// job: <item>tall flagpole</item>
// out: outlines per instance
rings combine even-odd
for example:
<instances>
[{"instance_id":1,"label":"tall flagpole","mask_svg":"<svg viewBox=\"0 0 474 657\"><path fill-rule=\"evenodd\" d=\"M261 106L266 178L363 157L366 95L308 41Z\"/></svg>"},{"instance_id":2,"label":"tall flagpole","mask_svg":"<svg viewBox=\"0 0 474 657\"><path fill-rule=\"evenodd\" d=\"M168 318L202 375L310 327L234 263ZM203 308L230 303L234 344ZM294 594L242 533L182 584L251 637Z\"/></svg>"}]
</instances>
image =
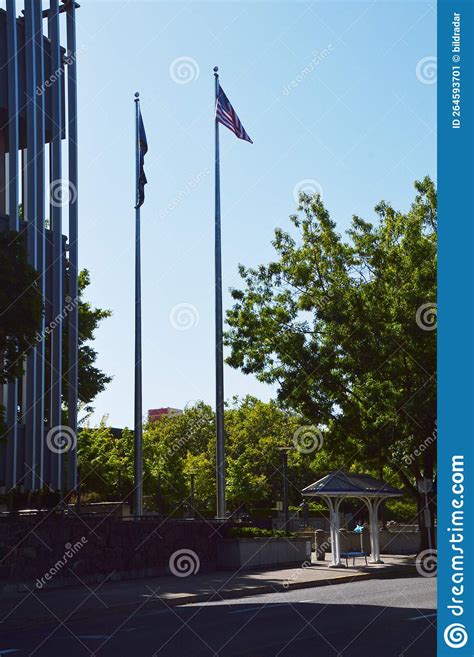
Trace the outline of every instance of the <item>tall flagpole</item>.
<instances>
[{"instance_id":1,"label":"tall flagpole","mask_svg":"<svg viewBox=\"0 0 474 657\"><path fill-rule=\"evenodd\" d=\"M217 517L223 519L226 511L225 504L225 445L224 422L224 388L223 365L223 313L222 290L221 225L220 188L219 126L216 116L215 121L215 353L216 375L216 471L217 493ZM217 103L219 88L219 82L218 67L214 67L215 83L215 98Z\"/></svg>"},{"instance_id":2,"label":"tall flagpole","mask_svg":"<svg viewBox=\"0 0 474 657\"><path fill-rule=\"evenodd\" d=\"M141 324L141 264L140 241L140 216L139 193L140 159L139 118L140 108L138 91L135 95L136 121L136 198L135 215L136 223L135 246L135 391L134 422L134 517L139 518L143 513L143 482L142 449L142 373Z\"/></svg>"},{"instance_id":3,"label":"tall flagpole","mask_svg":"<svg viewBox=\"0 0 474 657\"><path fill-rule=\"evenodd\" d=\"M78 397L78 344L79 334L78 323L79 319L78 314L78 199L78 132L77 109L77 85L76 6L75 0L65 3L66 9L67 47L70 60L67 67L68 111L68 173L71 192L69 202L69 296L73 302L73 306L68 315L69 322L68 347L69 361L68 384L68 423L71 430L77 435ZM77 443L68 453L68 490L77 490L78 484L77 461Z\"/></svg>"}]
</instances>

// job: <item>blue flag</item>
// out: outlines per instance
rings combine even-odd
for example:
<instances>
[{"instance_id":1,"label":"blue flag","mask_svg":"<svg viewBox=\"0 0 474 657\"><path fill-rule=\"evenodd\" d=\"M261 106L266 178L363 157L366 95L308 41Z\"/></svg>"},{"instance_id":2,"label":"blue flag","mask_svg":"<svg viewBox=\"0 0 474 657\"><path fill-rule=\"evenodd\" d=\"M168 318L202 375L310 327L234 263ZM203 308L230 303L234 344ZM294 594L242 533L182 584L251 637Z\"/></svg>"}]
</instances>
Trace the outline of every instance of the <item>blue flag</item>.
<instances>
[{"instance_id":1,"label":"blue flag","mask_svg":"<svg viewBox=\"0 0 474 657\"><path fill-rule=\"evenodd\" d=\"M139 158L138 189L137 207L140 207L143 203L145 199L145 193L144 188L147 183L147 179L144 170L144 157L148 150L148 145L141 113L139 109L138 130L138 140Z\"/></svg>"}]
</instances>

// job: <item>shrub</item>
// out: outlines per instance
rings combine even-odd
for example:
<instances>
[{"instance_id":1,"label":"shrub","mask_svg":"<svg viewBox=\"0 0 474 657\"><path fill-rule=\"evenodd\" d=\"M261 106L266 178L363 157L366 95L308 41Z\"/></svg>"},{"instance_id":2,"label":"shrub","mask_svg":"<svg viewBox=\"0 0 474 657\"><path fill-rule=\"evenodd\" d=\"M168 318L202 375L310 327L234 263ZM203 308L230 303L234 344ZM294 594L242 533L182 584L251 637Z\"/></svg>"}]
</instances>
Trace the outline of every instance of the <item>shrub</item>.
<instances>
[{"instance_id":1,"label":"shrub","mask_svg":"<svg viewBox=\"0 0 474 657\"><path fill-rule=\"evenodd\" d=\"M250 510L250 516L257 518L264 518L275 517L279 514L276 508L266 507L255 507Z\"/></svg>"},{"instance_id":2,"label":"shrub","mask_svg":"<svg viewBox=\"0 0 474 657\"><path fill-rule=\"evenodd\" d=\"M227 537L230 538L270 538L287 537L293 535L288 532L281 530L271 530L263 529L255 527L233 527L228 530Z\"/></svg>"},{"instance_id":3,"label":"shrub","mask_svg":"<svg viewBox=\"0 0 474 657\"><path fill-rule=\"evenodd\" d=\"M385 520L393 520L400 523L417 524L418 520L416 503L409 499L403 499L399 500L391 500L386 502L385 507Z\"/></svg>"}]
</instances>

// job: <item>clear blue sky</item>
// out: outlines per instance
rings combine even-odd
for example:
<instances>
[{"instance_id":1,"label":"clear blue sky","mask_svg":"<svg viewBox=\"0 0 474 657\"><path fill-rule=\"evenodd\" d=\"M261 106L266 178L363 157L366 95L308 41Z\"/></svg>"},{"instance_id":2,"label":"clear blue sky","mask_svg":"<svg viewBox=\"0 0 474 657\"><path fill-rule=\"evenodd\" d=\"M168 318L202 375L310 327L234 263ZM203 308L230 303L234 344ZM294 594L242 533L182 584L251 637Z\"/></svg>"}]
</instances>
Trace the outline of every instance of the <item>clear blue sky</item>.
<instances>
[{"instance_id":1,"label":"clear blue sky","mask_svg":"<svg viewBox=\"0 0 474 657\"><path fill-rule=\"evenodd\" d=\"M413 180L436 173L436 84L431 84L431 59L417 68L419 61L436 55L436 14L432 2L188 2L98 2L82 0L78 16L80 152L80 265L89 269L93 280L86 296L93 304L113 310L113 317L102 324L95 341L100 367L115 378L106 391L96 399L94 422L107 413L113 426L133 425L134 243L134 91L140 91L148 141L146 202L142 209L144 408L164 406L182 407L191 400L214 401L213 172L213 65L219 65L222 85L254 142L251 146L221 128L224 304L229 307L228 287L239 284L237 264L256 265L273 257L270 244L275 226L289 227L288 215L294 211L293 189L300 180L314 180L320 185L326 204L342 233L354 213L371 220L375 203L384 198L405 211L413 198ZM250 393L268 400L275 391L240 373L226 367L226 397ZM190 304L195 325L187 330L176 329L169 315L178 304ZM172 71L195 78L183 85L174 81L169 65L180 57L192 58L188 71L176 64ZM329 53L317 65L318 53L329 48Z\"/></svg>"}]
</instances>

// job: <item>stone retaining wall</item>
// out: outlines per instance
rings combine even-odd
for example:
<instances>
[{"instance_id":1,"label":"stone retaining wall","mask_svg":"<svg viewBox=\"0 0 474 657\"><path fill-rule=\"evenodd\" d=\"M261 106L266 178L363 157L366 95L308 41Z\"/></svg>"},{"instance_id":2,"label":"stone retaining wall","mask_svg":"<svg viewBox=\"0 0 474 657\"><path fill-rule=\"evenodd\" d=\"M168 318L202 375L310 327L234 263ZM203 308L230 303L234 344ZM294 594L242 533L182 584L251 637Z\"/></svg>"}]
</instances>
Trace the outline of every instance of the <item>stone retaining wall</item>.
<instances>
[{"instance_id":1,"label":"stone retaining wall","mask_svg":"<svg viewBox=\"0 0 474 657\"><path fill-rule=\"evenodd\" d=\"M217 563L217 544L226 526L204 521L181 521L153 519L137 521L103 517L95 517L33 516L28 518L0 519L0 589L20 583L33 582L39 587L53 587L79 583L78 576L83 581L100 581L107 577L113 580L164 574L169 572L169 558L178 550L191 550L197 555L201 572L216 570Z\"/></svg>"}]
</instances>

